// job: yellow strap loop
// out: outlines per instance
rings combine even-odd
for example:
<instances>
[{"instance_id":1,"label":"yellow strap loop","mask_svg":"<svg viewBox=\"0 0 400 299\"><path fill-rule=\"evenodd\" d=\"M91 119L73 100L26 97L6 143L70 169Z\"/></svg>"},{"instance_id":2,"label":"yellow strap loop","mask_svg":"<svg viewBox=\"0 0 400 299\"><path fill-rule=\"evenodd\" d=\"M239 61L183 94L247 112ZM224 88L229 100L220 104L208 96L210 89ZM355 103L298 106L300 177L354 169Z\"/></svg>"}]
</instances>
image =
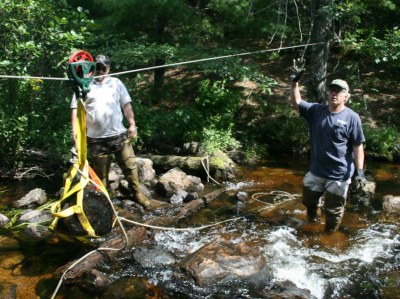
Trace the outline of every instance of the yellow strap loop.
<instances>
[{"instance_id":1,"label":"yellow strap loop","mask_svg":"<svg viewBox=\"0 0 400 299\"><path fill-rule=\"evenodd\" d=\"M86 237L97 237L97 236L86 215L83 208L83 191L91 179L92 179L108 199L109 195L104 185L89 165L87 161L86 126L86 111L82 99L78 99L77 116L77 139L76 144L78 156L78 161L70 169L65 180L65 184L63 194L60 199L53 204L50 209L54 219L49 227L56 231L57 223L60 218L64 218L76 215L82 227L87 233ZM63 210L62 209L62 203L68 198L76 193L76 204ZM72 186L73 181L78 172L82 175L78 183ZM73 238L81 241L85 239L81 236L73 236ZM72 239L64 234L59 234L66 239Z\"/></svg>"}]
</instances>

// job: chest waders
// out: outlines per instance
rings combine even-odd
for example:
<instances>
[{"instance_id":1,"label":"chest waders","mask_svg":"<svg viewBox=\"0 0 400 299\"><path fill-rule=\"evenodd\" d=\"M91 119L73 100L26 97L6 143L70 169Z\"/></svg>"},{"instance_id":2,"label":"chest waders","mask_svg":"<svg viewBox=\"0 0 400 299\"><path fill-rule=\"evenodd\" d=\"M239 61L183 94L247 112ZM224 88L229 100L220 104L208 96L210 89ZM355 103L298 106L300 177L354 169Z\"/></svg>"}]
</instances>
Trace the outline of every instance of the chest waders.
<instances>
[{"instance_id":1,"label":"chest waders","mask_svg":"<svg viewBox=\"0 0 400 299\"><path fill-rule=\"evenodd\" d=\"M54 219L49 227L57 232L64 238L68 240L79 240L87 243L87 237L96 237L106 234L111 230L114 223L114 214L111 206L109 194L101 181L90 166L87 160L86 127L86 111L83 102L89 89L89 85L94 75L96 66L90 54L84 51L79 51L70 56L68 70L68 76L75 81L74 91L78 100L77 115L77 121L76 126L77 130L76 143L78 158L77 162L70 168L66 176L63 193L60 200L56 201L51 207L51 212Z\"/></svg>"}]
</instances>

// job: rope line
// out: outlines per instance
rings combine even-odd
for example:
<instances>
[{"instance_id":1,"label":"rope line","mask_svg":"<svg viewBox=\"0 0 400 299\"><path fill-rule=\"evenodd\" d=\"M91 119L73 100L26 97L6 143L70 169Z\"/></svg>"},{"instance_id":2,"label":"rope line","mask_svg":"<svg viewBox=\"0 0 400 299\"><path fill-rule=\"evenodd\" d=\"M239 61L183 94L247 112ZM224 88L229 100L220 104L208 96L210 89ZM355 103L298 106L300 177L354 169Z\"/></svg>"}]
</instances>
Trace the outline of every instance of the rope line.
<instances>
[{"instance_id":1,"label":"rope line","mask_svg":"<svg viewBox=\"0 0 400 299\"><path fill-rule=\"evenodd\" d=\"M71 79L65 77L64 78L58 77L50 77L32 76L26 76L8 75L0 75L0 78L7 79L19 79L24 80L22 79L29 80L33 79L46 80L50 80L67 81Z\"/></svg>"},{"instance_id":2,"label":"rope line","mask_svg":"<svg viewBox=\"0 0 400 299\"><path fill-rule=\"evenodd\" d=\"M104 247L106 248L99 248L91 251L86 254L76 261L65 270L61 276L61 277L52 295L51 299L54 299L56 296L60 287L61 287L62 283L67 272L71 270L73 268L78 264L89 256L96 252L101 251L117 251L122 249L108 248Z\"/></svg>"},{"instance_id":3,"label":"rope line","mask_svg":"<svg viewBox=\"0 0 400 299\"><path fill-rule=\"evenodd\" d=\"M256 212L260 212L265 210L274 208L289 201L291 201L295 199L296 198L300 197L300 194L292 194L288 192L279 190L274 190L270 192L261 192L255 193L252 195L252 199L258 202L262 203L267 206L263 208L250 211L251 213ZM276 195L273 199L273 203L264 202L264 201L257 199L262 196L264 195Z\"/></svg>"},{"instance_id":4,"label":"rope line","mask_svg":"<svg viewBox=\"0 0 400 299\"><path fill-rule=\"evenodd\" d=\"M289 49L299 48L303 47L316 45L321 44L325 44L325 42L319 42L317 43L305 44L293 46L275 48L273 49L260 50L251 52L247 52L234 54L220 56L201 59L187 61L156 66L142 68L134 70L119 72L111 74L110 75L112 76L116 76L125 74L130 73L139 72L157 69L190 64L203 62L216 60L229 58L236 57L244 56L248 55L264 53L277 51Z\"/></svg>"},{"instance_id":5,"label":"rope line","mask_svg":"<svg viewBox=\"0 0 400 299\"><path fill-rule=\"evenodd\" d=\"M112 73L105 76L117 76L132 73L142 72L152 70L163 68L167 68L171 67L191 64L204 62L217 60L230 58L264 53L285 50L305 47L322 44L324 44L327 42L319 42L315 43L310 43L292 46L282 47L271 49L260 50L256 51L233 54L199 59L180 62L142 68L125 71ZM49 80L68 81L72 79L64 77L65 78L55 77L27 76L7 75L1 75L0 73L0 78L7 79L23 79L27 80L32 79ZM102 76L97 76L93 78L104 77Z\"/></svg>"},{"instance_id":6,"label":"rope line","mask_svg":"<svg viewBox=\"0 0 400 299\"><path fill-rule=\"evenodd\" d=\"M190 228L181 228L167 227L155 226L137 222L135 221L120 217L121 220L129 223L150 228L164 230L183 231L192 231L203 230L203 229L219 225L228 222L235 221L243 217L240 217L232 218L211 224L203 226Z\"/></svg>"},{"instance_id":7,"label":"rope line","mask_svg":"<svg viewBox=\"0 0 400 299\"><path fill-rule=\"evenodd\" d=\"M207 181L208 183L210 179L218 185L220 185L220 183L213 178L212 177L210 174L209 169L209 156L207 156L202 159L201 158L201 163L207 175ZM205 159L207 163L207 167L204 163L204 161Z\"/></svg>"}]
</instances>

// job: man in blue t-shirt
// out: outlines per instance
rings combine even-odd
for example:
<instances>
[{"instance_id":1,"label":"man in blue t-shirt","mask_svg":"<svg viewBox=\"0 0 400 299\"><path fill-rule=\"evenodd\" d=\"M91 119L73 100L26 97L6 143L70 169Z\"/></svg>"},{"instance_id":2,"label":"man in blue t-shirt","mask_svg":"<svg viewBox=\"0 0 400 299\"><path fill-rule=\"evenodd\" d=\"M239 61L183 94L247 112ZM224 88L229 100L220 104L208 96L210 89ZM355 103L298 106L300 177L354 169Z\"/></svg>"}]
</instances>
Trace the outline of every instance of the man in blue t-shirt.
<instances>
[{"instance_id":1,"label":"man in blue t-shirt","mask_svg":"<svg viewBox=\"0 0 400 299\"><path fill-rule=\"evenodd\" d=\"M339 79L333 80L328 87L328 104L309 103L301 99L299 81L302 72L297 72L291 78L290 98L293 106L309 124L311 152L311 166L303 181L303 198L302 202L307 208L308 219L312 222L317 221L317 211L321 196L325 194L324 209L326 220L325 231L334 231L339 228L344 212L348 188L355 169L357 173L356 180L365 180L364 173L364 153L363 144L365 140L359 115L345 105L350 97L349 87L346 81Z\"/></svg>"}]
</instances>

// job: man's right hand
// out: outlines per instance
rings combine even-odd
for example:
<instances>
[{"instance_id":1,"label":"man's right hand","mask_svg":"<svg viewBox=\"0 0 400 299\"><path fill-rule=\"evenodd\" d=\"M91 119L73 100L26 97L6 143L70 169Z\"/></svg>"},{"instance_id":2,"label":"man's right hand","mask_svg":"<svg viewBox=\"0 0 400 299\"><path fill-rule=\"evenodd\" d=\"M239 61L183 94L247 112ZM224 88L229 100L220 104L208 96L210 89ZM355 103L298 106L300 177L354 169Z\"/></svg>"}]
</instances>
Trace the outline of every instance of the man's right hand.
<instances>
[{"instance_id":1,"label":"man's right hand","mask_svg":"<svg viewBox=\"0 0 400 299\"><path fill-rule=\"evenodd\" d=\"M297 82L299 81L305 71L305 61L303 58L293 59L293 65L291 69L291 72L288 77L290 81Z\"/></svg>"}]
</instances>

